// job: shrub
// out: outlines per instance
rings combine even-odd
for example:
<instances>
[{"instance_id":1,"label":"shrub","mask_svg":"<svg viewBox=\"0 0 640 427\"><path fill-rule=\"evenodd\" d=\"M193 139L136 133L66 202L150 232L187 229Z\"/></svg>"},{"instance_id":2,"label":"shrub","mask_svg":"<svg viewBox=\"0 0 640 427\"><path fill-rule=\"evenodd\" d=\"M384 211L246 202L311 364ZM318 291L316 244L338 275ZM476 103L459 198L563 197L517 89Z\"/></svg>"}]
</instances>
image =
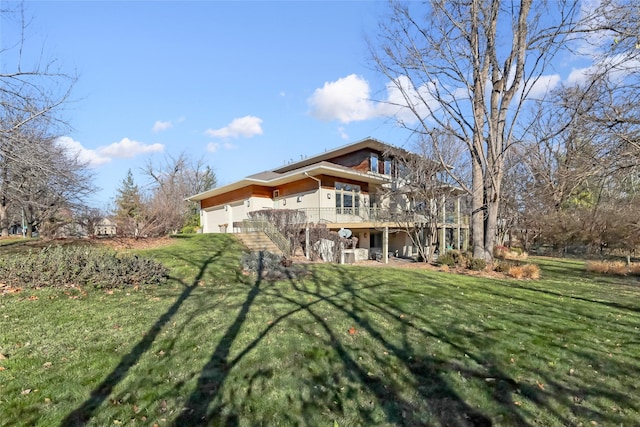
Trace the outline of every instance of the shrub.
<instances>
[{"instance_id":1,"label":"shrub","mask_svg":"<svg viewBox=\"0 0 640 427\"><path fill-rule=\"evenodd\" d=\"M512 277L516 279L531 279L536 280L540 278L540 271L539 267L535 264L528 264L524 265L519 265L510 267L507 274Z\"/></svg>"},{"instance_id":2,"label":"shrub","mask_svg":"<svg viewBox=\"0 0 640 427\"><path fill-rule=\"evenodd\" d=\"M282 257L276 254L266 251L258 251L244 254L241 261L243 269L256 274L259 270L264 271L268 271L279 270L281 266Z\"/></svg>"},{"instance_id":3,"label":"shrub","mask_svg":"<svg viewBox=\"0 0 640 427\"><path fill-rule=\"evenodd\" d=\"M496 258L513 260L517 260L526 259L528 255L522 248L518 247L511 247L511 248L504 246L496 246L494 250L494 257Z\"/></svg>"},{"instance_id":4,"label":"shrub","mask_svg":"<svg viewBox=\"0 0 640 427\"><path fill-rule=\"evenodd\" d=\"M494 266L494 271L501 273L508 273L509 270L512 266L513 265L507 262L501 261L497 262Z\"/></svg>"},{"instance_id":5,"label":"shrub","mask_svg":"<svg viewBox=\"0 0 640 427\"><path fill-rule=\"evenodd\" d=\"M303 277L307 272L300 266L293 266L291 261L285 258L267 251L244 253L241 261L243 269L248 272L256 274L260 273L262 278L269 280L281 280L289 278Z\"/></svg>"},{"instance_id":6,"label":"shrub","mask_svg":"<svg viewBox=\"0 0 640 427\"><path fill-rule=\"evenodd\" d=\"M505 254L509 251L509 248L505 246L501 245L496 245L494 249L494 257L497 258L505 258Z\"/></svg>"},{"instance_id":7,"label":"shrub","mask_svg":"<svg viewBox=\"0 0 640 427\"><path fill-rule=\"evenodd\" d=\"M587 271L599 274L608 274L621 276L625 276L629 274L637 275L640 270L640 266L636 264L627 265L626 263L619 261L615 261L611 262L603 261L595 262L597 261L587 262L586 267Z\"/></svg>"},{"instance_id":8,"label":"shrub","mask_svg":"<svg viewBox=\"0 0 640 427\"><path fill-rule=\"evenodd\" d=\"M629 272L631 275L638 276L640 275L640 264L638 263L633 263L629 265Z\"/></svg>"},{"instance_id":9,"label":"shrub","mask_svg":"<svg viewBox=\"0 0 640 427\"><path fill-rule=\"evenodd\" d=\"M516 279L522 279L524 276L524 269L522 266L516 265L511 267L510 267L508 271L508 275Z\"/></svg>"},{"instance_id":10,"label":"shrub","mask_svg":"<svg viewBox=\"0 0 640 427\"><path fill-rule=\"evenodd\" d=\"M527 278L531 279L536 280L540 278L540 269L538 265L534 264L528 264L523 266L524 273L524 277Z\"/></svg>"},{"instance_id":11,"label":"shrub","mask_svg":"<svg viewBox=\"0 0 640 427\"><path fill-rule=\"evenodd\" d=\"M169 270L160 263L131 254L119 254L110 249L75 246L61 247L46 247L38 252L32 252L8 255L0 264L0 275L5 283L17 287L57 287L74 285L81 286L87 285L99 288L111 288L165 283Z\"/></svg>"},{"instance_id":12,"label":"shrub","mask_svg":"<svg viewBox=\"0 0 640 427\"><path fill-rule=\"evenodd\" d=\"M486 267L486 262L484 259L476 258L472 258L467 262L467 267L471 270L476 271L480 271L485 269Z\"/></svg>"},{"instance_id":13,"label":"shrub","mask_svg":"<svg viewBox=\"0 0 640 427\"><path fill-rule=\"evenodd\" d=\"M445 265L449 267L454 267L456 263L456 259L452 253L448 252L444 254L439 256L437 262L440 265Z\"/></svg>"}]
</instances>

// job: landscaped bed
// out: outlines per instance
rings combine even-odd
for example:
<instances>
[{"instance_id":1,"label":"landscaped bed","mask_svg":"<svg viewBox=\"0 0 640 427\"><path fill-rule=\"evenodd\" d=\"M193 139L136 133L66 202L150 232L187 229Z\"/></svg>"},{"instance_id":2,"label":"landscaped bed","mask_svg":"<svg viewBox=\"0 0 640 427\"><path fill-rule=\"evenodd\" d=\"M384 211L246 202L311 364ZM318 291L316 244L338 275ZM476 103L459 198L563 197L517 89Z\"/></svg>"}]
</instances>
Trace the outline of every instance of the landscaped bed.
<instances>
[{"instance_id":1,"label":"landscaped bed","mask_svg":"<svg viewBox=\"0 0 640 427\"><path fill-rule=\"evenodd\" d=\"M248 273L241 268L242 249L231 236L196 235L173 240L171 245L134 252L169 266L169 282L159 285L103 289L75 287L15 290L0 297L0 425L235 425L594 425L640 425L640 288L635 277L603 276L587 272L580 260L528 259L542 267L542 279L523 281L452 274L433 270L363 266L305 265L306 273L272 283L268 275Z\"/></svg>"}]
</instances>

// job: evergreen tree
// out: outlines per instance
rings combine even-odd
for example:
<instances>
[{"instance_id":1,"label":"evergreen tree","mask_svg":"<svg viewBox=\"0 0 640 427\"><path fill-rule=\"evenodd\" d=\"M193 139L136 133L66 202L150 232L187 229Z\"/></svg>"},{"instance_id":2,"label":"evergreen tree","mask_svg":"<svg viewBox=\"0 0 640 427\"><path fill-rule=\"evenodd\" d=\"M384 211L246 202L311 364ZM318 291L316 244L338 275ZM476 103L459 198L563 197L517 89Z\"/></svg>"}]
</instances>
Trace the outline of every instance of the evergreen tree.
<instances>
[{"instance_id":1,"label":"evergreen tree","mask_svg":"<svg viewBox=\"0 0 640 427\"><path fill-rule=\"evenodd\" d=\"M117 195L115 201L116 209L115 214L115 218L118 230L118 234L127 235L132 235L137 236L140 224L143 220L143 206L142 196L138 186L134 182L132 171L129 168L126 178L123 179L120 186L117 190Z\"/></svg>"}]
</instances>

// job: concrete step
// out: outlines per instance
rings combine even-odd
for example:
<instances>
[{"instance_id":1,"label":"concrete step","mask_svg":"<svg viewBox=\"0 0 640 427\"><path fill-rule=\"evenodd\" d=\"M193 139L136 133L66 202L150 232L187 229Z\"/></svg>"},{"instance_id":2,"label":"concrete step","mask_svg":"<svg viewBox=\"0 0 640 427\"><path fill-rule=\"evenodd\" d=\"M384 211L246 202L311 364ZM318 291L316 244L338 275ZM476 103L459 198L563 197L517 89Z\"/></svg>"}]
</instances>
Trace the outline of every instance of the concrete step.
<instances>
[{"instance_id":1,"label":"concrete step","mask_svg":"<svg viewBox=\"0 0 640 427\"><path fill-rule=\"evenodd\" d=\"M283 256L282 252L271 240L265 233L261 232L257 232L255 233L241 233L235 234L242 244L250 250L253 251L266 251L277 254Z\"/></svg>"}]
</instances>

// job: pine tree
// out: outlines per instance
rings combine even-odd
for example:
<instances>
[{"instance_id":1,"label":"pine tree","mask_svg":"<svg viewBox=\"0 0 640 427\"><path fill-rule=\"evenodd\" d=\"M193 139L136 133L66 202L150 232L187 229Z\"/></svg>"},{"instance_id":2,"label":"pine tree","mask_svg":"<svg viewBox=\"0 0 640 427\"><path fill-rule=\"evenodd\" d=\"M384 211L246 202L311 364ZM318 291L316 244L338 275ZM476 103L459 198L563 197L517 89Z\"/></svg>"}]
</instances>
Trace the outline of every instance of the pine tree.
<instances>
[{"instance_id":1,"label":"pine tree","mask_svg":"<svg viewBox=\"0 0 640 427\"><path fill-rule=\"evenodd\" d=\"M134 181L131 169L129 169L126 178L122 180L121 185L117 190L117 195L115 201L116 208L115 217L118 229L118 234L137 236L140 224L143 219L143 207L142 196L138 187Z\"/></svg>"}]
</instances>

